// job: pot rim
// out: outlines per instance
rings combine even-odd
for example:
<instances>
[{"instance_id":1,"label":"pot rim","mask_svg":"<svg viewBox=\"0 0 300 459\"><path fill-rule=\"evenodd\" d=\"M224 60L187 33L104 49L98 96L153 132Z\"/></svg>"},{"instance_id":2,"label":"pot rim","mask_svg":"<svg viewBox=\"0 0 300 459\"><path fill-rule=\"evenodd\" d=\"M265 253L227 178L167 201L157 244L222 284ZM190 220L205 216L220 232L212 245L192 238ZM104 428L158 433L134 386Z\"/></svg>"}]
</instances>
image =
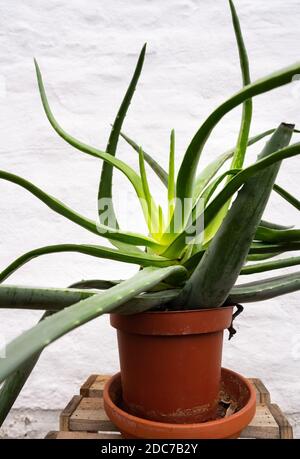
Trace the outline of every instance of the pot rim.
<instances>
[{"instance_id":1,"label":"pot rim","mask_svg":"<svg viewBox=\"0 0 300 459\"><path fill-rule=\"evenodd\" d=\"M221 332L232 324L232 314L234 305L225 307L205 309L171 311L151 311L129 315L125 315L114 313L110 313L110 324L119 331L135 334L148 335L160 335L164 336L177 335L188 335Z\"/></svg>"},{"instance_id":2,"label":"pot rim","mask_svg":"<svg viewBox=\"0 0 300 459\"><path fill-rule=\"evenodd\" d=\"M138 426L145 432L152 429L157 433L167 433L182 434L190 432L196 434L201 432L202 438L227 438L226 435L212 436L204 437L206 433L220 431L226 426L226 432L229 436L240 432L254 417L256 405L256 394L254 386L246 378L230 369L222 368L222 372L225 372L238 379L246 386L249 392L249 398L245 406L235 413L227 417L211 421L200 423L178 424L160 422L138 417L126 412L117 406L112 400L110 394L110 390L113 384L119 379L121 379L121 372L117 373L110 378L105 385L103 394L105 411L109 407L110 413L114 414L116 419L120 422L126 422L132 426ZM179 438L173 435L169 438ZM156 437L159 438L167 438L165 437Z\"/></svg>"}]
</instances>

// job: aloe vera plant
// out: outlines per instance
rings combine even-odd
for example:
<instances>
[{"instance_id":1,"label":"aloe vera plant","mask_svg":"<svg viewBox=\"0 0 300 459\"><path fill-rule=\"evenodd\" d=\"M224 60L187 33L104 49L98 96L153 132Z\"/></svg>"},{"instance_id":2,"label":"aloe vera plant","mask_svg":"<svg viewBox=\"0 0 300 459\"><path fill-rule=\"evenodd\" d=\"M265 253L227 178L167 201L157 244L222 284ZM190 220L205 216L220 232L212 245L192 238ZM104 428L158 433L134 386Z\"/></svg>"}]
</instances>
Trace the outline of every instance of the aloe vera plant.
<instances>
[{"instance_id":1,"label":"aloe vera plant","mask_svg":"<svg viewBox=\"0 0 300 459\"><path fill-rule=\"evenodd\" d=\"M106 149L102 150L86 144L66 132L59 124L51 110L40 69L35 60L37 80L43 108L50 123L59 136L76 150L103 161L98 193L98 212L96 221L88 219L25 179L6 171L0 170L0 178L23 188L43 202L52 210L102 238L109 240L114 247L68 243L37 248L20 256L0 272L0 307L44 311L39 323L15 339L5 348L5 358L0 359L0 383L4 382L0 390L0 423L4 420L44 348L63 335L100 315L113 311L123 314L139 313L151 309L184 309L221 307L230 303L258 301L300 290L300 272L244 283L238 282L242 276L260 273L300 264L300 257L274 258L283 253L300 249L300 230L280 225L263 220L264 209L273 190L296 209L300 209L299 200L275 182L282 160L300 154L300 143L289 144L293 134L298 133L293 124L284 123L249 138L253 97L289 83L295 74L300 73L300 62L251 83L248 58L235 8L231 0L230 7L238 47L243 83L243 88L216 108L200 126L187 148L177 175L175 173L175 132L171 131L170 140L169 171L165 170L142 146L122 131L122 126L141 73L146 51L146 44L142 49L132 78L113 124ZM47 254L72 251L96 257L136 264L140 268L131 279L109 281L100 279L84 280L66 288L32 288L4 283L12 273L34 258ZM114 167L120 170L130 182L139 200L148 229L148 235L125 231L120 228L112 203L107 216L101 204L102 199L111 200ZM205 168L198 166L202 151L211 132L224 115L241 104L243 109L239 135L235 146L227 152L220 154ZM153 199L147 176L146 163L153 169L166 189L168 204L165 210ZM139 172L115 156L121 136L138 155ZM256 162L247 167L242 166L249 146L269 136Z\"/></svg>"}]
</instances>

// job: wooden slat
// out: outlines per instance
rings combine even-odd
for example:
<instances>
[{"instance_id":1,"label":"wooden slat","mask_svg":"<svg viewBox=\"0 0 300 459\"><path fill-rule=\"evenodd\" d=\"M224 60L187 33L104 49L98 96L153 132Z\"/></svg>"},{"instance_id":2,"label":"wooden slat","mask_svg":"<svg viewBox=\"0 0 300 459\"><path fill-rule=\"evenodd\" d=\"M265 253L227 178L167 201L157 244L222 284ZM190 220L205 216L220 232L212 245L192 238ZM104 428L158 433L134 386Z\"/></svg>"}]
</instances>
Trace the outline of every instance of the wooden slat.
<instances>
[{"instance_id":1,"label":"wooden slat","mask_svg":"<svg viewBox=\"0 0 300 459\"><path fill-rule=\"evenodd\" d=\"M80 402L76 408L72 413L69 420L69 430L76 431L87 431L91 432L106 431L116 431L116 427L111 423L106 414L103 405L103 399L98 397L83 397Z\"/></svg>"},{"instance_id":2,"label":"wooden slat","mask_svg":"<svg viewBox=\"0 0 300 459\"><path fill-rule=\"evenodd\" d=\"M269 408L269 405L263 404L259 404L256 408L256 412L255 416L251 422L241 434L241 438L251 438L276 439L280 438L280 429Z\"/></svg>"},{"instance_id":3,"label":"wooden slat","mask_svg":"<svg viewBox=\"0 0 300 459\"><path fill-rule=\"evenodd\" d=\"M110 375L91 375L82 386L80 390L80 394L84 397L102 397L103 393L104 386L107 381L110 377Z\"/></svg>"},{"instance_id":4,"label":"wooden slat","mask_svg":"<svg viewBox=\"0 0 300 459\"><path fill-rule=\"evenodd\" d=\"M81 396L74 396L70 402L60 415L60 432L50 432L45 438L84 438L109 439L120 438L120 434L108 418L104 410L102 395L104 386L109 377L108 375L91 375L82 386L80 390ZM256 378L249 378L255 388L257 396L257 409L255 417L247 428L242 433L241 438L293 438L293 431L290 424L277 405L270 404L270 394L260 379Z\"/></svg>"},{"instance_id":5,"label":"wooden slat","mask_svg":"<svg viewBox=\"0 0 300 459\"><path fill-rule=\"evenodd\" d=\"M292 427L287 418L286 418L277 404L271 404L270 403L269 408L273 416L278 424L280 432L280 438L283 439L293 439L293 431Z\"/></svg>"},{"instance_id":6,"label":"wooden slat","mask_svg":"<svg viewBox=\"0 0 300 459\"><path fill-rule=\"evenodd\" d=\"M122 438L120 434L118 433L93 433L89 432L73 431L53 431L48 433L45 438L47 439L104 439L117 440Z\"/></svg>"},{"instance_id":7,"label":"wooden slat","mask_svg":"<svg viewBox=\"0 0 300 459\"><path fill-rule=\"evenodd\" d=\"M70 426L69 424L70 418L74 411L75 411L83 397L79 395L75 395L70 401L63 411L62 412L60 416L60 430L62 431L66 431L70 430Z\"/></svg>"},{"instance_id":8,"label":"wooden slat","mask_svg":"<svg viewBox=\"0 0 300 459\"><path fill-rule=\"evenodd\" d=\"M266 404L272 403L271 402L270 394L266 387L260 379L256 378L248 378L249 380L254 386L256 390L257 398L257 403Z\"/></svg>"}]
</instances>

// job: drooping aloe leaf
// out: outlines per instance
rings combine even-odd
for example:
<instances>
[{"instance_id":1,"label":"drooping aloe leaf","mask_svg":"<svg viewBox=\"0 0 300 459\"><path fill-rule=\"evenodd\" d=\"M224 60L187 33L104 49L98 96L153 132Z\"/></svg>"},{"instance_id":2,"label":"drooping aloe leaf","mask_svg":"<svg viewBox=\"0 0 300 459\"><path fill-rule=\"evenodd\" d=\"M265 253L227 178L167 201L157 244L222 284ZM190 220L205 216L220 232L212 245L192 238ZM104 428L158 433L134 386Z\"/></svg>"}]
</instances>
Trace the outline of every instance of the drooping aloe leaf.
<instances>
[{"instance_id":1,"label":"drooping aloe leaf","mask_svg":"<svg viewBox=\"0 0 300 459\"><path fill-rule=\"evenodd\" d=\"M145 160L166 187L168 186L168 174L156 160L151 156L143 149L144 156ZM125 133L121 132L120 134L123 139L138 153L139 153L140 146L135 141L128 137Z\"/></svg>"},{"instance_id":2,"label":"drooping aloe leaf","mask_svg":"<svg viewBox=\"0 0 300 459\"><path fill-rule=\"evenodd\" d=\"M130 303L126 303L119 308L117 308L114 312L126 314L129 306L130 314L134 314L143 312L150 309L157 308L162 308L170 303L170 310L171 308L171 302L175 300L178 296L181 290L182 289L171 289L167 290L161 290L157 292L153 292L143 294L136 297L130 300Z\"/></svg>"},{"instance_id":3,"label":"drooping aloe leaf","mask_svg":"<svg viewBox=\"0 0 300 459\"><path fill-rule=\"evenodd\" d=\"M277 252L273 253L267 253L259 254L248 254L247 258L246 259L247 262L256 261L262 261L264 260L273 258L278 256L282 254L282 252Z\"/></svg>"},{"instance_id":4,"label":"drooping aloe leaf","mask_svg":"<svg viewBox=\"0 0 300 459\"><path fill-rule=\"evenodd\" d=\"M291 242L281 243L274 243L254 242L252 243L249 252L249 254L265 254L284 253L284 252L300 250L300 242L296 241L289 241Z\"/></svg>"},{"instance_id":5,"label":"drooping aloe leaf","mask_svg":"<svg viewBox=\"0 0 300 459\"><path fill-rule=\"evenodd\" d=\"M46 246L32 250L24 254L15 260L5 269L0 274L0 282L2 282L22 266L31 260L40 256L53 253L70 252L75 252L99 258L108 259L130 263L137 264L141 266L168 266L175 263L170 260L156 255L150 254L146 252L134 253L128 253L115 249L103 246L76 244L60 244L58 245Z\"/></svg>"},{"instance_id":6,"label":"drooping aloe leaf","mask_svg":"<svg viewBox=\"0 0 300 459\"><path fill-rule=\"evenodd\" d=\"M57 311L96 294L99 293L91 288L90 289L78 288L72 288L34 287L10 285L11 284L0 284L0 308L5 309L26 309L52 311L51 310Z\"/></svg>"},{"instance_id":7,"label":"drooping aloe leaf","mask_svg":"<svg viewBox=\"0 0 300 459\"><path fill-rule=\"evenodd\" d=\"M115 156L117 148L120 132L127 112L135 90L139 78L142 70L146 49L146 43L140 53L136 67L128 88L119 109L111 130L106 150L108 154ZM109 227L106 214L106 209L103 209L100 203L103 198L110 200L109 212L111 213L110 217L115 223L115 228L119 228L118 222L115 214L112 197L112 186L113 166L105 161L103 162L98 194L98 204L99 222ZM118 248L122 250L127 249L127 246L120 242L112 241L113 244ZM105 215L102 215L104 211Z\"/></svg>"},{"instance_id":8,"label":"drooping aloe leaf","mask_svg":"<svg viewBox=\"0 0 300 459\"><path fill-rule=\"evenodd\" d=\"M176 194L178 199L190 198L192 195L195 173L200 156L204 146L212 130L223 117L225 115L234 108L241 104L248 99L276 88L289 83L292 79L294 75L300 73L300 62L271 74L248 85L243 88L215 109L202 125L194 136L188 147L183 160L177 177Z\"/></svg>"},{"instance_id":9,"label":"drooping aloe leaf","mask_svg":"<svg viewBox=\"0 0 300 459\"><path fill-rule=\"evenodd\" d=\"M279 230L283 230L292 229L293 227L292 225L288 226L281 225L277 223L271 222L265 220L261 220L260 225L261 226L267 228ZM274 190L274 187L273 188Z\"/></svg>"},{"instance_id":10,"label":"drooping aloe leaf","mask_svg":"<svg viewBox=\"0 0 300 459\"><path fill-rule=\"evenodd\" d=\"M281 259L274 261L266 262L262 263L258 263L247 265L243 267L240 274L244 275L263 272L294 266L295 266L300 264L300 258L299 256L297 257L292 257L285 259Z\"/></svg>"},{"instance_id":11,"label":"drooping aloe leaf","mask_svg":"<svg viewBox=\"0 0 300 459\"><path fill-rule=\"evenodd\" d=\"M123 280L113 280L93 279L90 279L86 280L82 280L74 283L70 285L70 288L87 289L94 289L105 290L117 285L121 282L123 282Z\"/></svg>"},{"instance_id":12,"label":"drooping aloe leaf","mask_svg":"<svg viewBox=\"0 0 300 459\"><path fill-rule=\"evenodd\" d=\"M223 305L239 274L247 256L257 227L260 221L274 184L280 165L277 163L252 177L243 185L222 224L184 288L178 302L187 308L211 308ZM289 144L293 131L293 126L282 123L268 142L260 155L259 159L267 157L279 149Z\"/></svg>"},{"instance_id":13,"label":"drooping aloe leaf","mask_svg":"<svg viewBox=\"0 0 300 459\"><path fill-rule=\"evenodd\" d=\"M275 191L288 202L298 210L300 210L300 201L284 189L278 185L276 183L273 188L274 188L274 192Z\"/></svg>"},{"instance_id":14,"label":"drooping aloe leaf","mask_svg":"<svg viewBox=\"0 0 300 459\"><path fill-rule=\"evenodd\" d=\"M274 164L283 160L300 154L300 143L296 143L292 145L281 149L260 160L248 167L244 169L233 177L231 180L208 205L204 211L204 219L205 227L208 225L219 210L235 192L255 174L260 171ZM187 235L191 234L191 227L187 227L184 231L178 234L174 240L163 253L164 256L176 256L175 254L180 253L185 244L185 240ZM195 223L193 220L192 224L194 227Z\"/></svg>"},{"instance_id":15,"label":"drooping aloe leaf","mask_svg":"<svg viewBox=\"0 0 300 459\"><path fill-rule=\"evenodd\" d=\"M21 177L2 170L0 170L0 178L16 184L22 187L31 193L39 199L51 209L63 216L93 233L103 237L131 244L152 247L159 247L158 243L152 239L138 234L117 230L113 228L110 228L95 222L79 214L68 207L60 201L45 192L30 182Z\"/></svg>"},{"instance_id":16,"label":"drooping aloe leaf","mask_svg":"<svg viewBox=\"0 0 300 459\"><path fill-rule=\"evenodd\" d=\"M227 301L230 303L245 303L249 302L262 301L286 294L291 293L300 289L300 272L289 274L268 279L234 286L231 291Z\"/></svg>"},{"instance_id":17,"label":"drooping aloe leaf","mask_svg":"<svg viewBox=\"0 0 300 459\"><path fill-rule=\"evenodd\" d=\"M115 167L121 171L129 180L133 186L141 203L145 200L141 179L138 175L132 168L122 161L108 153L97 149L86 144L78 140L64 131L55 118L50 108L47 98L40 70L36 60L35 63L37 77L40 94L45 113L50 123L59 136L65 140L68 143L77 149L94 157L99 158L107 162L110 166Z\"/></svg>"},{"instance_id":18,"label":"drooping aloe leaf","mask_svg":"<svg viewBox=\"0 0 300 459\"><path fill-rule=\"evenodd\" d=\"M0 427L1 427L6 418L15 402L22 389L35 366L40 356L40 352L35 354L23 364L19 366L15 373L12 373L5 381L2 386L0 390ZM50 311L43 314L41 321L46 318L52 315L54 313Z\"/></svg>"},{"instance_id":19,"label":"drooping aloe leaf","mask_svg":"<svg viewBox=\"0 0 300 459\"><path fill-rule=\"evenodd\" d=\"M279 230L268 228L262 227L264 226L259 226L256 231L255 235L255 239L257 240L269 242L281 242L296 241L300 241L300 230L298 229L284 230Z\"/></svg>"},{"instance_id":20,"label":"drooping aloe leaf","mask_svg":"<svg viewBox=\"0 0 300 459\"><path fill-rule=\"evenodd\" d=\"M143 152L143 151L140 147L139 156L139 167L140 173L145 199L144 205L146 209L145 212L147 216L146 222L150 232L156 238L159 233L159 220L158 209L152 197L148 183Z\"/></svg>"},{"instance_id":21,"label":"drooping aloe leaf","mask_svg":"<svg viewBox=\"0 0 300 459\"><path fill-rule=\"evenodd\" d=\"M52 342L72 330L101 315L112 311L140 293L148 290L158 283L172 275L176 275L185 276L186 270L181 266L173 266L165 268L146 268L138 272L135 276L112 288L101 293L81 301L63 310L44 320L34 327L28 330L8 344L5 350L6 359L0 359L0 383L17 370L17 368L38 352L42 350Z\"/></svg>"}]
</instances>

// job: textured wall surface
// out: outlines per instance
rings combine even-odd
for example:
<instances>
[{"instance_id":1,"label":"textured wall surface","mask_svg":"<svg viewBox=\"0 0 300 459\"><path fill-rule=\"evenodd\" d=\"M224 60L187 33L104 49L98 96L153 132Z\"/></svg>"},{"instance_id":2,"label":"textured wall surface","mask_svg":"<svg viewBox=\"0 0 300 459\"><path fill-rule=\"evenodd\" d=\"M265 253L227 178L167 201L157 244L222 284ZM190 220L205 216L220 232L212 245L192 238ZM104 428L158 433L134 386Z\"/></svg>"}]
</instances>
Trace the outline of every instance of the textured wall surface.
<instances>
[{"instance_id":1,"label":"textured wall surface","mask_svg":"<svg viewBox=\"0 0 300 459\"><path fill-rule=\"evenodd\" d=\"M87 143L104 148L112 121L129 80L140 48L147 40L148 50L144 71L126 121L125 130L157 158L163 166L167 164L169 130L175 127L177 139L177 164L195 130L215 106L240 88L241 83L236 46L227 2L223 0L209 2L202 0L131 0L90 0L8 1L0 0L0 135L0 168L22 175L88 217L96 219L96 199L101 163L73 149L56 136L43 114L35 79L32 57L38 58L54 113L67 130ZM231 342L225 342L224 364L247 375L262 378L271 391L272 397L296 423L300 416L299 372L300 368L300 324L299 295L293 294L273 301L248 305L237 323L238 333ZM15 418L5 425L5 435L23 435L35 411L61 409L78 389L79 384L91 373L106 373L118 371L118 361L115 334L105 317L89 323L53 344L45 351L16 404ZM0 270L23 252L43 245L63 243L97 243L100 239L53 213L27 192L9 183L0 182ZM236 0L250 59L252 80L299 60L300 20L299 0L280 1ZM49 286L64 286L83 278L124 278L135 272L136 267L89 258L82 255L48 255L32 262L13 275L7 282L14 284ZM299 103L300 87L294 83L255 99L252 135L276 126L282 121L300 123ZM234 110L216 128L206 147L200 167L235 143L239 126L240 110ZM0 310L1 339L9 340L37 322L41 313ZM121 223L134 231L144 231L141 213L135 214L133 193L123 176L116 172L114 179L116 194L132 204L126 213L122 202L119 214ZM299 225L299 215L277 196L273 196L265 214L274 221ZM292 158L283 164L277 181L293 193L300 195L299 177L300 167L299 159ZM119 156L136 168L136 156L123 141L119 143ZM41 415L39 428L34 424L34 436L40 436L51 417L49 412L44 424ZM157 196L161 198L162 190L157 179L151 176L151 184ZM248 161L253 161L260 146L249 149ZM30 409L28 417L22 415Z\"/></svg>"}]
</instances>

